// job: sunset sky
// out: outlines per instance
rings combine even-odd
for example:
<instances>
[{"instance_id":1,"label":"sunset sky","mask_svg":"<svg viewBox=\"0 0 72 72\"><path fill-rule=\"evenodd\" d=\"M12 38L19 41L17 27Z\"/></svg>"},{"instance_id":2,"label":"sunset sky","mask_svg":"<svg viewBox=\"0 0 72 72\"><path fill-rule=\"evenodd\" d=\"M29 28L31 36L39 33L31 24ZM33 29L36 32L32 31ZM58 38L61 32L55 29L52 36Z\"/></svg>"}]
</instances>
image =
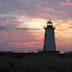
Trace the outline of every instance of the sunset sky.
<instances>
[{"instance_id":1,"label":"sunset sky","mask_svg":"<svg viewBox=\"0 0 72 72\"><path fill-rule=\"evenodd\" d=\"M44 41L44 30L43 28L45 27L48 20L51 20L56 28L55 31L56 44L57 50L58 50L62 52L67 51L72 51L72 27L71 29L72 25L72 0L0 0L0 51L6 51L23 52L30 52L37 51L43 49ZM33 30L28 30L22 28L28 28ZM35 29L41 29L39 30L34 30Z\"/></svg>"}]
</instances>

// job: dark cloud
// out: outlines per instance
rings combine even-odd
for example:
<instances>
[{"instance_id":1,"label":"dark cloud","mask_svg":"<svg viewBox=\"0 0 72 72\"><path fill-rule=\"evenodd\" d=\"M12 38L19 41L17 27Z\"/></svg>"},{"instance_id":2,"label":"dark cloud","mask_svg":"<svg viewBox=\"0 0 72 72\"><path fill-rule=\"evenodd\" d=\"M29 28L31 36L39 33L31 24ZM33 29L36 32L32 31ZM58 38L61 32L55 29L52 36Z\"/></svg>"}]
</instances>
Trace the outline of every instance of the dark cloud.
<instances>
[{"instance_id":1,"label":"dark cloud","mask_svg":"<svg viewBox=\"0 0 72 72\"><path fill-rule=\"evenodd\" d=\"M0 30L8 30L9 28L5 26L0 26Z\"/></svg>"}]
</instances>

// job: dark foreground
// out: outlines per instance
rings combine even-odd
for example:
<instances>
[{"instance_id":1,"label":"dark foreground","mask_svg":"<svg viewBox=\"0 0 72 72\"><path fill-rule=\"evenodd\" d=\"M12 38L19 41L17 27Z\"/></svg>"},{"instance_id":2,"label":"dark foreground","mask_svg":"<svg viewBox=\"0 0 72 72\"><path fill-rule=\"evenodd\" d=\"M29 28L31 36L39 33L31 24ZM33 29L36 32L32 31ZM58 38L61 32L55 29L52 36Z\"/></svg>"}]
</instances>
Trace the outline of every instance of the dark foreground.
<instances>
[{"instance_id":1,"label":"dark foreground","mask_svg":"<svg viewBox=\"0 0 72 72\"><path fill-rule=\"evenodd\" d=\"M26 53L28 54L20 53L22 54L14 53L7 53L3 52L5 53L1 52L0 53L0 72L72 72L72 54L68 55L64 54L45 54L41 53L43 54L39 53L35 54L36 53Z\"/></svg>"}]
</instances>

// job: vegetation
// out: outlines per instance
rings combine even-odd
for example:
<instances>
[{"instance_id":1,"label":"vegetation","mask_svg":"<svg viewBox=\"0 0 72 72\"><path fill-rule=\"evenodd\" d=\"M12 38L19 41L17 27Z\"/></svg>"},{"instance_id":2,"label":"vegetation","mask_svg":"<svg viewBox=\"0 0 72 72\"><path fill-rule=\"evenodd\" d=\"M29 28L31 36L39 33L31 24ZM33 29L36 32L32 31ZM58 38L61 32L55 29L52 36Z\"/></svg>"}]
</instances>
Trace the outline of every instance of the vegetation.
<instances>
[{"instance_id":1,"label":"vegetation","mask_svg":"<svg viewBox=\"0 0 72 72\"><path fill-rule=\"evenodd\" d=\"M45 53L47 54L43 53L16 53L4 52L0 52L0 72L72 72L72 54L68 55L69 54L49 54Z\"/></svg>"}]
</instances>

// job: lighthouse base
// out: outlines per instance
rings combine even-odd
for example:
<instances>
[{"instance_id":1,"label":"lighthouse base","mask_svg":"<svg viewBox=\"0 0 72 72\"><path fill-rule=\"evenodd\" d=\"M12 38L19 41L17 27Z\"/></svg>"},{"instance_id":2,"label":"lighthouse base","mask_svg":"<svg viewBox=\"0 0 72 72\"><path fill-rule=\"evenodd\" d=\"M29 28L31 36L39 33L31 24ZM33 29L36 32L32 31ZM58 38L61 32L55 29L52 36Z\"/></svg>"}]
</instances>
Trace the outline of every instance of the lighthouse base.
<instances>
[{"instance_id":1,"label":"lighthouse base","mask_svg":"<svg viewBox=\"0 0 72 72\"><path fill-rule=\"evenodd\" d=\"M61 52L57 51L42 51L38 53L50 54L59 54Z\"/></svg>"},{"instance_id":2,"label":"lighthouse base","mask_svg":"<svg viewBox=\"0 0 72 72\"><path fill-rule=\"evenodd\" d=\"M58 55L59 51L42 51L45 53L49 53L56 54L57 53Z\"/></svg>"}]
</instances>

